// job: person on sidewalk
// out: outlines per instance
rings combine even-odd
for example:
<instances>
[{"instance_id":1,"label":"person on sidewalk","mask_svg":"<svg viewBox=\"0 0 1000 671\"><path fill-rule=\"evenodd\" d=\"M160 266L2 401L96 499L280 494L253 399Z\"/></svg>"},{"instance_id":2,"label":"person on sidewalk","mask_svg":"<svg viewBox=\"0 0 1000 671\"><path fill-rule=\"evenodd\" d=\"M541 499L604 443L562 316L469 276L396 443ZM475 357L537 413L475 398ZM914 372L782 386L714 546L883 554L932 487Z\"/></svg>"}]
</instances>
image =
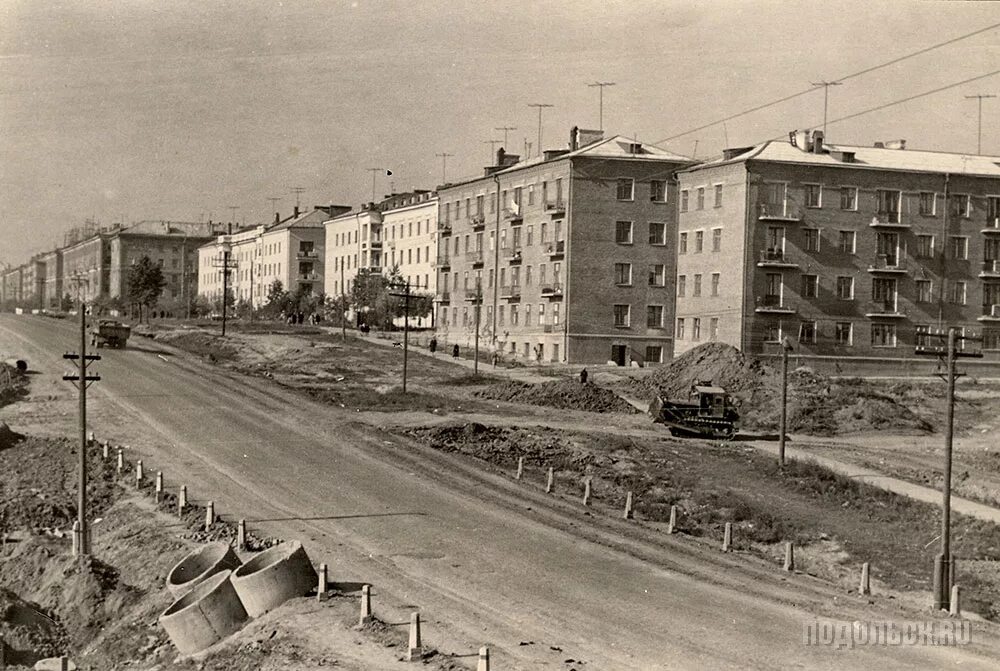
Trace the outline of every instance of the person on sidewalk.
<instances>
[{"instance_id":1,"label":"person on sidewalk","mask_svg":"<svg viewBox=\"0 0 1000 671\"><path fill-rule=\"evenodd\" d=\"M429 342L429 351L432 353L436 353L437 343L436 337L432 337Z\"/></svg>"},{"instance_id":2,"label":"person on sidewalk","mask_svg":"<svg viewBox=\"0 0 1000 671\"><path fill-rule=\"evenodd\" d=\"M581 384L586 384L588 379L588 372L586 368L583 368L581 371L579 376Z\"/></svg>"},{"instance_id":3,"label":"person on sidewalk","mask_svg":"<svg viewBox=\"0 0 1000 671\"><path fill-rule=\"evenodd\" d=\"M459 358L460 350L459 346L457 343L453 345L452 356L455 358Z\"/></svg>"}]
</instances>

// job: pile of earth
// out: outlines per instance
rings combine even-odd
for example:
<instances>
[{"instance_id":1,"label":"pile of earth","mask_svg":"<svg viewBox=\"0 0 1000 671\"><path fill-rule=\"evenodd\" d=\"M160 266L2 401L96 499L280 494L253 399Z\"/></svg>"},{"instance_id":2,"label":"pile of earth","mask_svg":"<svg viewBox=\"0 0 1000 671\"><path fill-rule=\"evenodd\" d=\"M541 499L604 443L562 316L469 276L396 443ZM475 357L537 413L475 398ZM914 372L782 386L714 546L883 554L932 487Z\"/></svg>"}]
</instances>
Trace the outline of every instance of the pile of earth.
<instances>
[{"instance_id":1,"label":"pile of earth","mask_svg":"<svg viewBox=\"0 0 1000 671\"><path fill-rule=\"evenodd\" d=\"M24 439L24 435L18 433L14 431L4 422L0 422L0 451L7 449Z\"/></svg>"},{"instance_id":2,"label":"pile of earth","mask_svg":"<svg viewBox=\"0 0 1000 671\"><path fill-rule=\"evenodd\" d=\"M62 626L56 621L55 616L36 604L26 601L13 592L0 586L0 638L5 645L3 661L9 666L21 666L30 667L39 659L62 654L66 648L66 634Z\"/></svg>"},{"instance_id":3,"label":"pile of earth","mask_svg":"<svg viewBox=\"0 0 1000 671\"><path fill-rule=\"evenodd\" d=\"M154 339L200 356L211 362L235 360L239 351L231 342L217 333L199 330L177 330L157 332Z\"/></svg>"},{"instance_id":4,"label":"pile of earth","mask_svg":"<svg viewBox=\"0 0 1000 671\"><path fill-rule=\"evenodd\" d=\"M509 380L493 384L475 393L477 397L503 401L546 406L561 409L576 410L601 413L625 413L630 414L638 412L634 407L611 391L593 384L583 384L569 380L553 381L535 384L530 384L514 380Z\"/></svg>"},{"instance_id":5,"label":"pile of earth","mask_svg":"<svg viewBox=\"0 0 1000 671\"><path fill-rule=\"evenodd\" d=\"M0 408L15 401L26 394L27 394L28 378L23 371L0 360Z\"/></svg>"},{"instance_id":6,"label":"pile of earth","mask_svg":"<svg viewBox=\"0 0 1000 671\"><path fill-rule=\"evenodd\" d=\"M933 431L932 424L910 408L924 404L907 396L916 389L901 383L889 388L857 378L836 379L821 375L805 367L789 372L788 397L788 427L791 432L813 435L831 435L872 430L927 433ZM742 428L771 432L778 428L780 420L781 377L779 372L766 363L744 354L732 346L721 343L706 343L689 351L635 384L637 390L648 395L659 394L667 399L686 400L694 384L706 382L724 388L739 405Z\"/></svg>"}]
</instances>

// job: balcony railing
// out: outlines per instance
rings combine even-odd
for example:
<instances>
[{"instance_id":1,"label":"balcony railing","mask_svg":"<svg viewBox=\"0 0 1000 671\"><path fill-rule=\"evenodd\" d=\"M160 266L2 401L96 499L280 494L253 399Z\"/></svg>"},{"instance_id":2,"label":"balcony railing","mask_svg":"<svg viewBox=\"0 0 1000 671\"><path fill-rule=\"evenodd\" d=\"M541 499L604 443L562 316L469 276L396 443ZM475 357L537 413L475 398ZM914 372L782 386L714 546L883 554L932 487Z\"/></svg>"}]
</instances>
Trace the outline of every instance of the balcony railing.
<instances>
[{"instance_id":1,"label":"balcony railing","mask_svg":"<svg viewBox=\"0 0 1000 671\"><path fill-rule=\"evenodd\" d=\"M553 325L551 324L543 324L542 327L543 333L552 333L553 331Z\"/></svg>"},{"instance_id":2,"label":"balcony railing","mask_svg":"<svg viewBox=\"0 0 1000 671\"><path fill-rule=\"evenodd\" d=\"M563 285L559 282L555 282L549 284L543 285L541 289L541 294L548 297L561 296L563 292Z\"/></svg>"},{"instance_id":3,"label":"balcony railing","mask_svg":"<svg viewBox=\"0 0 1000 671\"><path fill-rule=\"evenodd\" d=\"M308 273L299 273L296 278L298 282L313 282L318 281L321 279L318 273L314 272Z\"/></svg>"},{"instance_id":4,"label":"balcony railing","mask_svg":"<svg viewBox=\"0 0 1000 671\"><path fill-rule=\"evenodd\" d=\"M562 200L558 200L554 201L550 201L545 203L545 211L554 217L565 215L566 207Z\"/></svg>"},{"instance_id":5,"label":"balcony railing","mask_svg":"<svg viewBox=\"0 0 1000 671\"><path fill-rule=\"evenodd\" d=\"M760 267L798 267L797 263L786 256L784 250L780 248L767 248L759 252L757 264Z\"/></svg>"},{"instance_id":6,"label":"balcony railing","mask_svg":"<svg viewBox=\"0 0 1000 671\"><path fill-rule=\"evenodd\" d=\"M1000 234L1000 217L995 217L991 219L988 219L986 224L981 232L985 234Z\"/></svg>"},{"instance_id":7,"label":"balcony railing","mask_svg":"<svg viewBox=\"0 0 1000 671\"><path fill-rule=\"evenodd\" d=\"M903 228L910 228L910 224L902 221L901 216L899 212L882 212L873 217L869 225L870 227Z\"/></svg>"},{"instance_id":8,"label":"balcony railing","mask_svg":"<svg viewBox=\"0 0 1000 671\"><path fill-rule=\"evenodd\" d=\"M301 248L296 254L296 259L318 259L318 251L314 249L302 250Z\"/></svg>"},{"instance_id":9,"label":"balcony railing","mask_svg":"<svg viewBox=\"0 0 1000 671\"><path fill-rule=\"evenodd\" d=\"M452 224L449 222L442 222L444 223L439 223L438 227L438 231L443 235L450 235L452 232Z\"/></svg>"},{"instance_id":10,"label":"balcony railing","mask_svg":"<svg viewBox=\"0 0 1000 671\"><path fill-rule=\"evenodd\" d=\"M983 306L983 315L977 319L980 321L1000 321L1000 304L988 304Z\"/></svg>"},{"instance_id":11,"label":"balcony railing","mask_svg":"<svg viewBox=\"0 0 1000 671\"><path fill-rule=\"evenodd\" d=\"M520 247L508 250L505 250L504 255L505 259L509 262L513 264L520 263L522 260L522 252Z\"/></svg>"},{"instance_id":12,"label":"balcony railing","mask_svg":"<svg viewBox=\"0 0 1000 671\"><path fill-rule=\"evenodd\" d=\"M1000 277L1000 260L984 260L982 267L978 277L985 278L996 278Z\"/></svg>"},{"instance_id":13,"label":"balcony railing","mask_svg":"<svg viewBox=\"0 0 1000 671\"><path fill-rule=\"evenodd\" d=\"M437 265L443 268L451 266L451 259L450 255L439 255L437 258Z\"/></svg>"},{"instance_id":14,"label":"balcony railing","mask_svg":"<svg viewBox=\"0 0 1000 671\"><path fill-rule=\"evenodd\" d=\"M901 318L907 315L899 306L897 300L886 300L884 301L873 301L867 306L866 313L866 317L892 317Z\"/></svg>"},{"instance_id":15,"label":"balcony railing","mask_svg":"<svg viewBox=\"0 0 1000 671\"><path fill-rule=\"evenodd\" d=\"M483 253L481 250L479 251L466 252L466 260L473 264L483 264L484 260Z\"/></svg>"},{"instance_id":16,"label":"balcony railing","mask_svg":"<svg viewBox=\"0 0 1000 671\"><path fill-rule=\"evenodd\" d=\"M485 216L481 214L476 214L469 217L470 223L473 230L483 230L485 227Z\"/></svg>"},{"instance_id":17,"label":"balcony railing","mask_svg":"<svg viewBox=\"0 0 1000 671\"><path fill-rule=\"evenodd\" d=\"M519 299L521 295L521 289L520 285L506 285L501 287L500 292L501 298L510 299Z\"/></svg>"},{"instance_id":18,"label":"balcony railing","mask_svg":"<svg viewBox=\"0 0 1000 671\"><path fill-rule=\"evenodd\" d=\"M896 255L879 254L876 257L875 263L869 266L868 271L873 272L902 273L906 273L906 267L905 262Z\"/></svg>"},{"instance_id":19,"label":"balcony railing","mask_svg":"<svg viewBox=\"0 0 1000 671\"><path fill-rule=\"evenodd\" d=\"M794 202L787 201L784 203L774 203L764 202L758 203L758 220L767 221L798 222L802 220L801 208Z\"/></svg>"},{"instance_id":20,"label":"balcony railing","mask_svg":"<svg viewBox=\"0 0 1000 671\"><path fill-rule=\"evenodd\" d=\"M369 241L369 244L372 249L381 249L383 246L383 241L379 239L374 239Z\"/></svg>"},{"instance_id":21,"label":"balcony railing","mask_svg":"<svg viewBox=\"0 0 1000 671\"><path fill-rule=\"evenodd\" d=\"M519 209L516 211L512 209L506 208L503 211L504 219L508 221L513 225L519 225L523 220L523 215Z\"/></svg>"},{"instance_id":22,"label":"balcony railing","mask_svg":"<svg viewBox=\"0 0 1000 671\"><path fill-rule=\"evenodd\" d=\"M441 291L438 295L439 302L450 302L451 296L450 291Z\"/></svg>"},{"instance_id":23,"label":"balcony railing","mask_svg":"<svg viewBox=\"0 0 1000 671\"><path fill-rule=\"evenodd\" d=\"M564 255L565 247L565 241L561 240L549 244L546 248L546 253L551 257L561 256Z\"/></svg>"},{"instance_id":24,"label":"balcony railing","mask_svg":"<svg viewBox=\"0 0 1000 671\"><path fill-rule=\"evenodd\" d=\"M794 308L784 303L781 295L765 294L764 296L758 297L756 302L755 311L761 313L772 313L791 314L795 312Z\"/></svg>"}]
</instances>

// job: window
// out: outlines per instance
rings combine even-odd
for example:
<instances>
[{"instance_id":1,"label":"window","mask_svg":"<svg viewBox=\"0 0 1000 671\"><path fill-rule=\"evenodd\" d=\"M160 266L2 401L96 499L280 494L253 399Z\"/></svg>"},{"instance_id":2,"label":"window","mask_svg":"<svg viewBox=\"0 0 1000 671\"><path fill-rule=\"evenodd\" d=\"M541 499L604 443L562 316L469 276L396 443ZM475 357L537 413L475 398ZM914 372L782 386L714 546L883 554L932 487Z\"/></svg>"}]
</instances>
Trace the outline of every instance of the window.
<instances>
[{"instance_id":1,"label":"window","mask_svg":"<svg viewBox=\"0 0 1000 671\"><path fill-rule=\"evenodd\" d=\"M534 205L535 201L535 189L534 184L528 185L528 205Z\"/></svg>"},{"instance_id":2,"label":"window","mask_svg":"<svg viewBox=\"0 0 1000 671\"><path fill-rule=\"evenodd\" d=\"M533 266L529 265L525 267L525 286L531 286L532 280L532 267Z\"/></svg>"},{"instance_id":3,"label":"window","mask_svg":"<svg viewBox=\"0 0 1000 671\"><path fill-rule=\"evenodd\" d=\"M650 201L655 202L662 203L666 202L666 180L650 180Z\"/></svg>"},{"instance_id":4,"label":"window","mask_svg":"<svg viewBox=\"0 0 1000 671\"><path fill-rule=\"evenodd\" d=\"M693 282L692 297L701 297L702 275L700 274L695 274L693 277Z\"/></svg>"},{"instance_id":5,"label":"window","mask_svg":"<svg viewBox=\"0 0 1000 671\"><path fill-rule=\"evenodd\" d=\"M836 283L836 294L838 299L847 300L852 300L854 297L854 278L849 276L838 276Z\"/></svg>"},{"instance_id":6,"label":"window","mask_svg":"<svg viewBox=\"0 0 1000 671\"><path fill-rule=\"evenodd\" d=\"M695 253L700 253L703 251L704 239L704 231L695 231Z\"/></svg>"},{"instance_id":7,"label":"window","mask_svg":"<svg viewBox=\"0 0 1000 671\"><path fill-rule=\"evenodd\" d=\"M634 199L634 180L630 178L619 178L617 181L617 195L616 193L617 200L630 201Z\"/></svg>"},{"instance_id":8,"label":"window","mask_svg":"<svg viewBox=\"0 0 1000 671\"><path fill-rule=\"evenodd\" d=\"M723 201L723 184L715 184L714 187L714 208L721 208Z\"/></svg>"},{"instance_id":9,"label":"window","mask_svg":"<svg viewBox=\"0 0 1000 671\"><path fill-rule=\"evenodd\" d=\"M515 187L513 194L513 203L518 206L520 206L522 202L522 187Z\"/></svg>"},{"instance_id":10,"label":"window","mask_svg":"<svg viewBox=\"0 0 1000 671\"><path fill-rule=\"evenodd\" d=\"M803 230L805 238L805 250L809 252L820 252L820 230L813 228L807 228Z\"/></svg>"},{"instance_id":11,"label":"window","mask_svg":"<svg viewBox=\"0 0 1000 671\"><path fill-rule=\"evenodd\" d=\"M931 258L934 254L934 235L917 235L916 256L918 258Z\"/></svg>"},{"instance_id":12,"label":"window","mask_svg":"<svg viewBox=\"0 0 1000 671\"><path fill-rule=\"evenodd\" d=\"M630 263L615 263L614 266L615 280L615 284L620 286L625 285L632 285L632 267Z\"/></svg>"},{"instance_id":13,"label":"window","mask_svg":"<svg viewBox=\"0 0 1000 671\"><path fill-rule=\"evenodd\" d=\"M679 234L678 253L681 254L686 254L687 252L688 232L682 232Z\"/></svg>"},{"instance_id":14,"label":"window","mask_svg":"<svg viewBox=\"0 0 1000 671\"><path fill-rule=\"evenodd\" d=\"M653 286L660 287L665 286L665 264L654 264L650 266L649 273L649 286Z\"/></svg>"},{"instance_id":15,"label":"window","mask_svg":"<svg viewBox=\"0 0 1000 671\"><path fill-rule=\"evenodd\" d=\"M484 215L484 196L479 194L476 198L476 211L477 215Z\"/></svg>"},{"instance_id":16,"label":"window","mask_svg":"<svg viewBox=\"0 0 1000 671\"><path fill-rule=\"evenodd\" d=\"M533 246L533 225L528 225L526 232L526 246Z\"/></svg>"},{"instance_id":17,"label":"window","mask_svg":"<svg viewBox=\"0 0 1000 671\"><path fill-rule=\"evenodd\" d=\"M855 251L856 233L853 231L840 230L839 233L839 248L841 252L854 255Z\"/></svg>"},{"instance_id":18,"label":"window","mask_svg":"<svg viewBox=\"0 0 1000 671\"><path fill-rule=\"evenodd\" d=\"M885 278L874 278L872 285L872 297L873 301L883 304L888 308L895 308L897 289L897 283L895 279Z\"/></svg>"},{"instance_id":19,"label":"window","mask_svg":"<svg viewBox=\"0 0 1000 671\"><path fill-rule=\"evenodd\" d=\"M712 252L718 252L721 250L722 230L721 228L713 228L712 231Z\"/></svg>"},{"instance_id":20,"label":"window","mask_svg":"<svg viewBox=\"0 0 1000 671\"><path fill-rule=\"evenodd\" d=\"M842 186L840 190L840 208L843 210L850 210L852 211L857 209L857 195L858 191L857 187L846 186Z\"/></svg>"},{"instance_id":21,"label":"window","mask_svg":"<svg viewBox=\"0 0 1000 671\"><path fill-rule=\"evenodd\" d=\"M719 295L720 273L713 273L711 276L711 296L718 297Z\"/></svg>"},{"instance_id":22,"label":"window","mask_svg":"<svg viewBox=\"0 0 1000 671\"><path fill-rule=\"evenodd\" d=\"M821 206L822 186L818 184L804 184L805 198L805 205L809 208L820 208Z\"/></svg>"},{"instance_id":23,"label":"window","mask_svg":"<svg viewBox=\"0 0 1000 671\"><path fill-rule=\"evenodd\" d=\"M766 233L766 245L768 250L776 252L779 254L784 251L785 241L785 231L784 227L776 226L768 226Z\"/></svg>"},{"instance_id":24,"label":"window","mask_svg":"<svg viewBox=\"0 0 1000 671\"><path fill-rule=\"evenodd\" d=\"M987 224L992 227L1000 225L1000 196L989 196L987 199Z\"/></svg>"},{"instance_id":25,"label":"window","mask_svg":"<svg viewBox=\"0 0 1000 671\"><path fill-rule=\"evenodd\" d=\"M803 274L801 277L801 295L806 298L816 298L818 294L818 276L811 274Z\"/></svg>"},{"instance_id":26,"label":"window","mask_svg":"<svg viewBox=\"0 0 1000 671\"><path fill-rule=\"evenodd\" d=\"M685 336L685 318L677 318L676 323L676 331L675 336L677 340L683 340Z\"/></svg>"},{"instance_id":27,"label":"window","mask_svg":"<svg viewBox=\"0 0 1000 671\"><path fill-rule=\"evenodd\" d=\"M920 192L919 197L919 214L925 216L934 216L936 207L936 194L932 192Z\"/></svg>"},{"instance_id":28,"label":"window","mask_svg":"<svg viewBox=\"0 0 1000 671\"><path fill-rule=\"evenodd\" d=\"M770 323L765 326L765 342L773 343L777 343L781 341L782 335L781 322Z\"/></svg>"},{"instance_id":29,"label":"window","mask_svg":"<svg viewBox=\"0 0 1000 671\"><path fill-rule=\"evenodd\" d=\"M519 310L518 305L514 304L516 305L511 305L511 313L510 311L511 325L516 327L519 323Z\"/></svg>"},{"instance_id":30,"label":"window","mask_svg":"<svg viewBox=\"0 0 1000 671\"><path fill-rule=\"evenodd\" d=\"M645 351L645 363L662 363L662 347L658 346L646 346Z\"/></svg>"},{"instance_id":31,"label":"window","mask_svg":"<svg viewBox=\"0 0 1000 671\"><path fill-rule=\"evenodd\" d=\"M649 244L654 245L666 245L666 227L664 223L651 222L649 225Z\"/></svg>"},{"instance_id":32,"label":"window","mask_svg":"<svg viewBox=\"0 0 1000 671\"><path fill-rule=\"evenodd\" d=\"M957 305L966 305L966 289L967 285L965 281L952 281L950 285L948 294L950 302Z\"/></svg>"},{"instance_id":33,"label":"window","mask_svg":"<svg viewBox=\"0 0 1000 671\"><path fill-rule=\"evenodd\" d=\"M718 335L719 317L711 317L709 324L709 341L717 341Z\"/></svg>"},{"instance_id":34,"label":"window","mask_svg":"<svg viewBox=\"0 0 1000 671\"><path fill-rule=\"evenodd\" d=\"M960 236L949 236L949 255L951 259L960 260L965 260L968 256L968 237Z\"/></svg>"},{"instance_id":35,"label":"window","mask_svg":"<svg viewBox=\"0 0 1000 671\"><path fill-rule=\"evenodd\" d=\"M782 273L768 273L766 276L766 283L765 298L770 305L780 305L780 300L782 295L783 281Z\"/></svg>"},{"instance_id":36,"label":"window","mask_svg":"<svg viewBox=\"0 0 1000 671\"><path fill-rule=\"evenodd\" d=\"M655 329L659 329L663 327L663 306L659 305L649 305L647 308L647 328Z\"/></svg>"},{"instance_id":37,"label":"window","mask_svg":"<svg viewBox=\"0 0 1000 671\"><path fill-rule=\"evenodd\" d=\"M687 189L681 190L680 197L680 212L687 212L689 208L689 193Z\"/></svg>"},{"instance_id":38,"label":"window","mask_svg":"<svg viewBox=\"0 0 1000 671\"><path fill-rule=\"evenodd\" d=\"M615 241L619 244L632 244L633 240L632 233L633 225L631 221L617 221L615 231Z\"/></svg>"},{"instance_id":39,"label":"window","mask_svg":"<svg viewBox=\"0 0 1000 671\"><path fill-rule=\"evenodd\" d=\"M692 340L696 341L700 340L701 334L701 318L692 318Z\"/></svg>"},{"instance_id":40,"label":"window","mask_svg":"<svg viewBox=\"0 0 1000 671\"><path fill-rule=\"evenodd\" d=\"M764 187L765 193L765 202L762 208L762 214L774 216L784 216L786 209L786 183L776 182L778 183L765 183Z\"/></svg>"},{"instance_id":41,"label":"window","mask_svg":"<svg viewBox=\"0 0 1000 671\"><path fill-rule=\"evenodd\" d=\"M540 243L544 244L548 242L548 231L547 224L543 222L540 225Z\"/></svg>"},{"instance_id":42,"label":"window","mask_svg":"<svg viewBox=\"0 0 1000 671\"><path fill-rule=\"evenodd\" d=\"M916 280L916 302L921 303L930 303L932 300L932 284L931 280Z\"/></svg>"},{"instance_id":43,"label":"window","mask_svg":"<svg viewBox=\"0 0 1000 671\"><path fill-rule=\"evenodd\" d=\"M895 347L896 343L896 328L895 324L879 323L873 323L871 330L871 345L874 347Z\"/></svg>"},{"instance_id":44,"label":"window","mask_svg":"<svg viewBox=\"0 0 1000 671\"><path fill-rule=\"evenodd\" d=\"M813 321L804 321L799 323L798 343L813 344L816 342L816 323Z\"/></svg>"},{"instance_id":45,"label":"window","mask_svg":"<svg viewBox=\"0 0 1000 671\"><path fill-rule=\"evenodd\" d=\"M923 324L915 325L915 332L914 345L917 347L927 347L930 343L929 335L930 333L930 325Z\"/></svg>"},{"instance_id":46,"label":"window","mask_svg":"<svg viewBox=\"0 0 1000 671\"><path fill-rule=\"evenodd\" d=\"M705 202L705 191L704 187L699 187L697 190L697 195L696 206L697 210L703 210Z\"/></svg>"},{"instance_id":47,"label":"window","mask_svg":"<svg viewBox=\"0 0 1000 671\"><path fill-rule=\"evenodd\" d=\"M630 324L630 305L626 304L616 304L613 306L614 314L614 327L628 327ZM554 309L558 309L558 304L555 304Z\"/></svg>"},{"instance_id":48,"label":"window","mask_svg":"<svg viewBox=\"0 0 1000 671\"><path fill-rule=\"evenodd\" d=\"M897 190L890 190L876 189L877 212L880 219L892 223L899 223L901 192Z\"/></svg>"},{"instance_id":49,"label":"window","mask_svg":"<svg viewBox=\"0 0 1000 671\"><path fill-rule=\"evenodd\" d=\"M545 324L545 304L541 303L538 306L538 322L541 326Z\"/></svg>"},{"instance_id":50,"label":"window","mask_svg":"<svg viewBox=\"0 0 1000 671\"><path fill-rule=\"evenodd\" d=\"M836 322L835 327L835 340L836 344L844 346L849 346L853 344L853 332L852 323L848 322Z\"/></svg>"},{"instance_id":51,"label":"window","mask_svg":"<svg viewBox=\"0 0 1000 671\"><path fill-rule=\"evenodd\" d=\"M677 297L684 297L686 290L686 275L679 275L677 281Z\"/></svg>"},{"instance_id":52,"label":"window","mask_svg":"<svg viewBox=\"0 0 1000 671\"><path fill-rule=\"evenodd\" d=\"M983 344L982 346L984 350L996 350L1000 349L1000 329L986 328L982 332Z\"/></svg>"},{"instance_id":53,"label":"window","mask_svg":"<svg viewBox=\"0 0 1000 671\"><path fill-rule=\"evenodd\" d=\"M960 218L966 218L970 216L970 199L969 195L963 194L953 194L949 196L950 208L950 216Z\"/></svg>"}]
</instances>

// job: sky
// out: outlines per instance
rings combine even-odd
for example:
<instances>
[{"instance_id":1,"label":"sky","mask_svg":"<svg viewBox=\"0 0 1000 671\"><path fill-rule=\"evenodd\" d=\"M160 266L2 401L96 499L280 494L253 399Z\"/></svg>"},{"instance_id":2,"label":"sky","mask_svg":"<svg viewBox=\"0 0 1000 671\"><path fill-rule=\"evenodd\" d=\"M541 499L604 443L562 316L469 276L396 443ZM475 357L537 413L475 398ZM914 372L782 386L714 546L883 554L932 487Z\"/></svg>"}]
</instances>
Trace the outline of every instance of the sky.
<instances>
[{"instance_id":1,"label":"sky","mask_svg":"<svg viewBox=\"0 0 1000 671\"><path fill-rule=\"evenodd\" d=\"M526 143L538 150L538 112L530 103L554 104L543 112L542 147L564 148L572 126L599 127L598 80L616 84L604 89L604 129L700 158L823 123L823 89L694 133L685 132L742 110L789 95L1000 22L996 3L891 1L869 2L574 0L383 0L0 0L0 266L61 246L65 230L91 219L103 225L147 219L258 222L290 214L300 187L302 208L332 203L356 206L371 199L374 172L376 197L477 174L488 163L491 140L504 138L498 127L511 126L507 150L524 155ZM905 137L909 148L975 153L977 149L977 104L965 95L1000 94L1000 75L993 76L829 126L828 140L853 145ZM1000 27L830 87L829 120L1000 70ZM983 100L982 153L1000 154L1000 98ZM443 178L441 153L450 154Z\"/></svg>"}]
</instances>

